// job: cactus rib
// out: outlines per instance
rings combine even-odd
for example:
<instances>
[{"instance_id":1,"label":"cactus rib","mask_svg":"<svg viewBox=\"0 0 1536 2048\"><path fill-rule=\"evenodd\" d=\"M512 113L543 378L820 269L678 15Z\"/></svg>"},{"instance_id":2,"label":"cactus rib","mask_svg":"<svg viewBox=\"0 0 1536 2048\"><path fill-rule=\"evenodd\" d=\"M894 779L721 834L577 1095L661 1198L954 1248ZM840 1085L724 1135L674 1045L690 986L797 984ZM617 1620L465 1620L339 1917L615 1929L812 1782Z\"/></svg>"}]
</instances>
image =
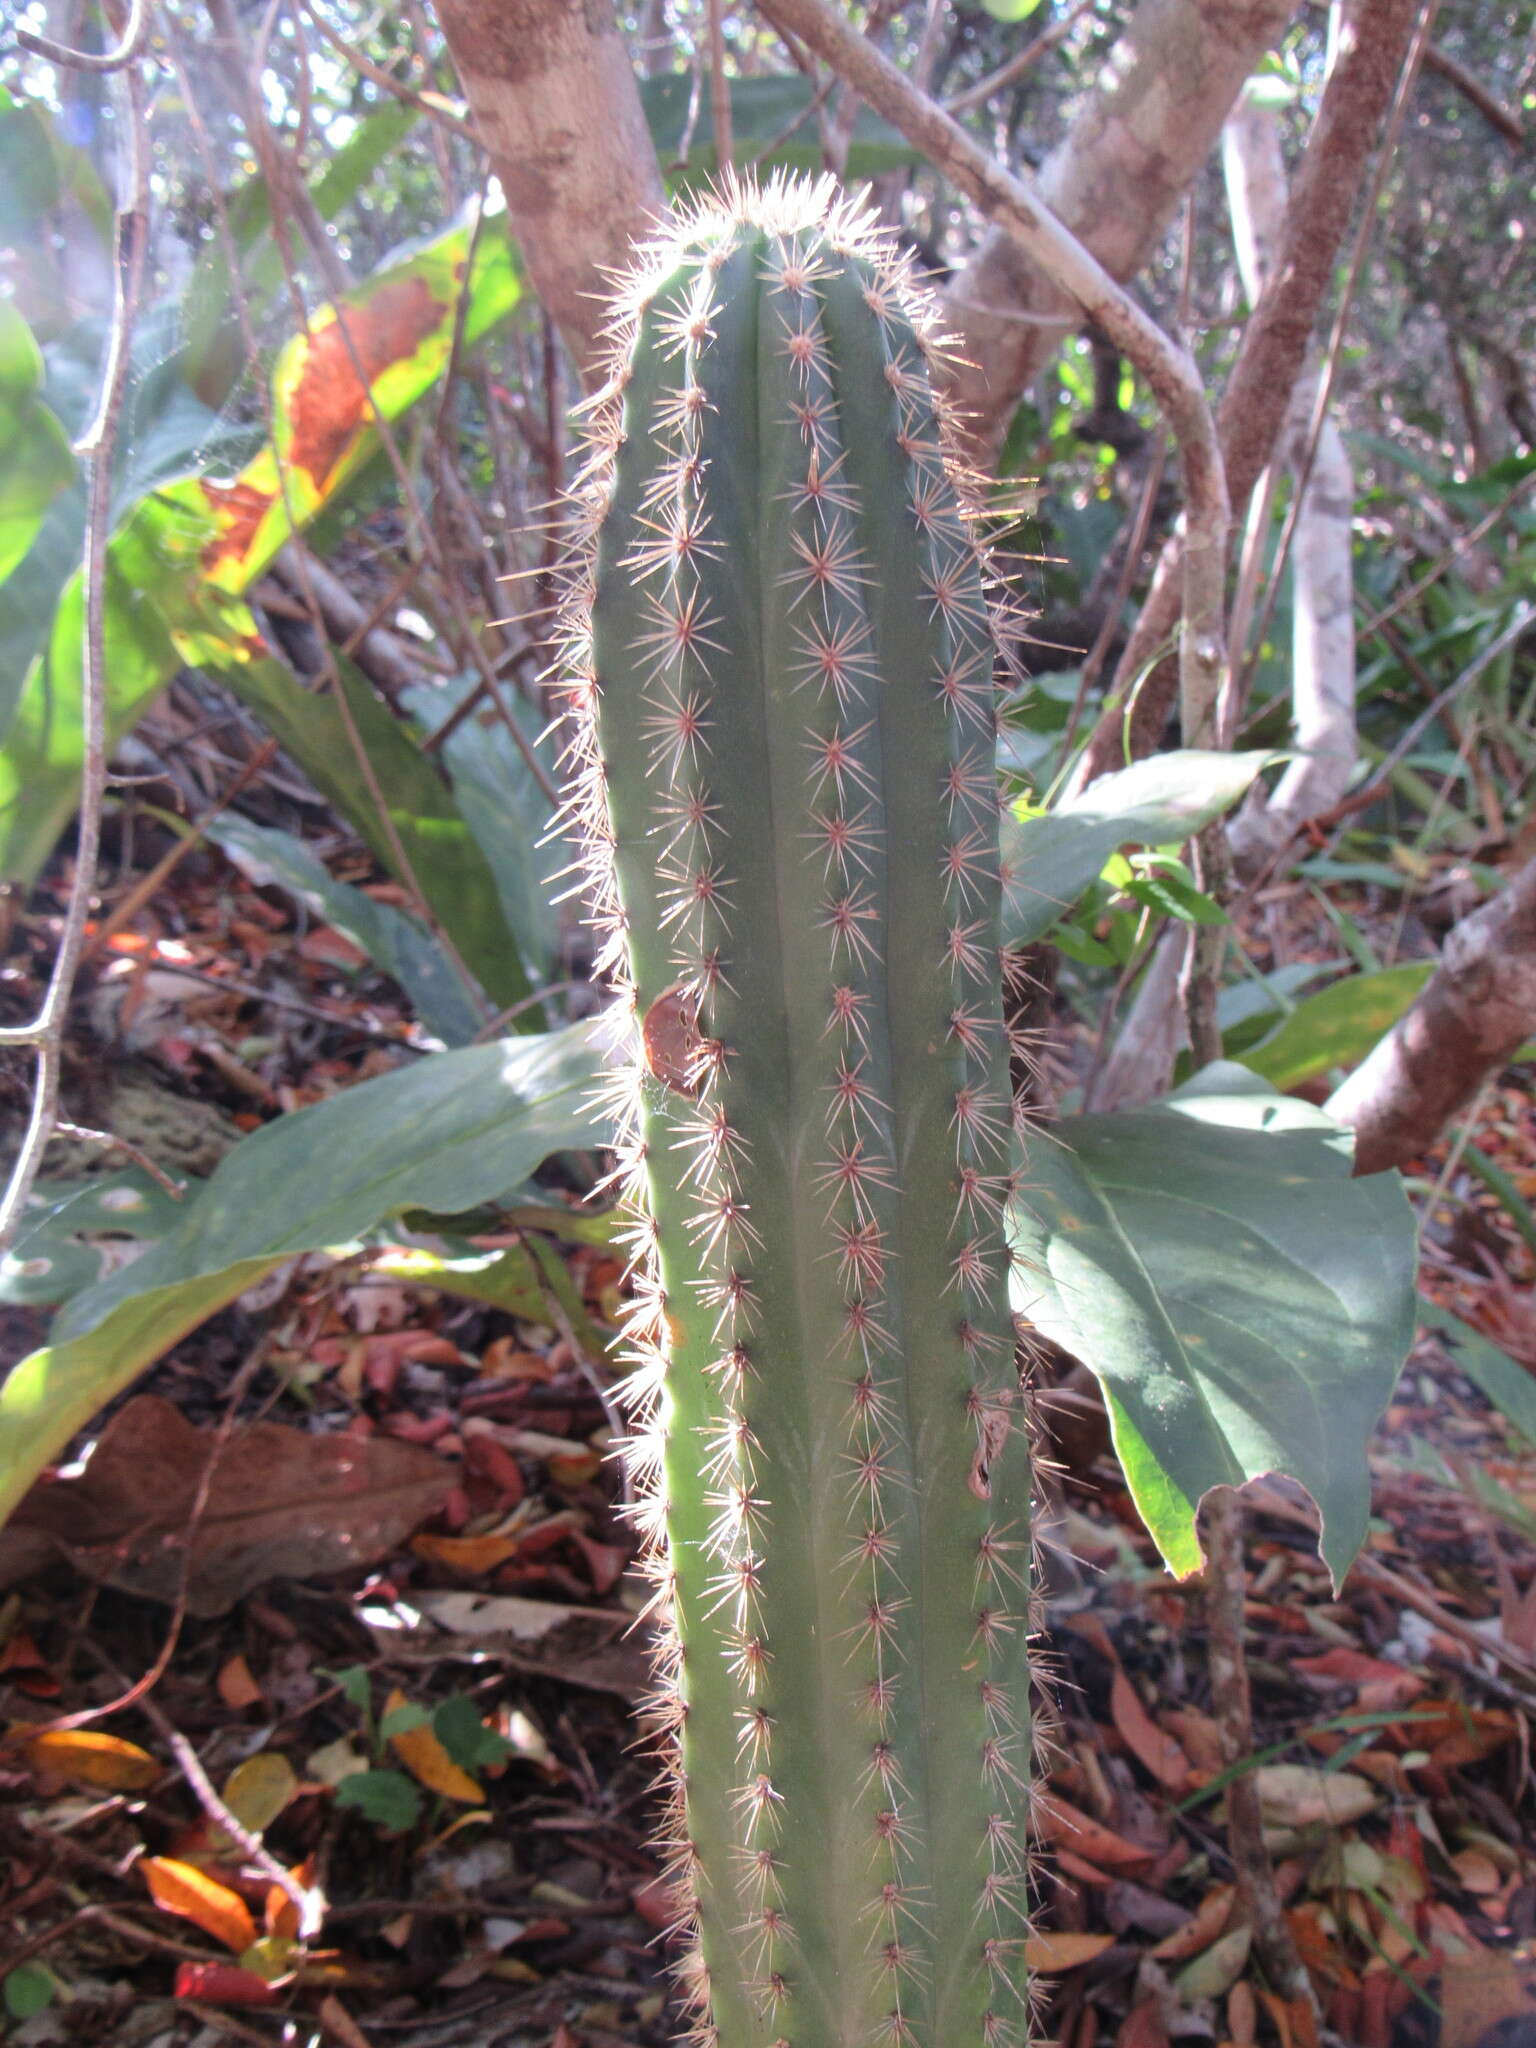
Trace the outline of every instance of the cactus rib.
<instances>
[{"instance_id":1,"label":"cactus rib","mask_svg":"<svg viewBox=\"0 0 1536 2048\"><path fill-rule=\"evenodd\" d=\"M1004 2045L1024 2038L1029 1465L1020 1418L1002 1224L1013 1135L999 966L992 623L973 527L929 378L932 319L907 267L831 185L783 181L757 192L732 184L645 252L616 312L616 376L592 417L565 663L575 711L570 810L582 827L629 1056L615 1080L625 1119L638 1287L629 1332L637 1426L632 1446L664 1639L654 1703L669 1771L669 1864L693 1941L683 1972L703 2037L729 2048Z\"/></svg>"}]
</instances>

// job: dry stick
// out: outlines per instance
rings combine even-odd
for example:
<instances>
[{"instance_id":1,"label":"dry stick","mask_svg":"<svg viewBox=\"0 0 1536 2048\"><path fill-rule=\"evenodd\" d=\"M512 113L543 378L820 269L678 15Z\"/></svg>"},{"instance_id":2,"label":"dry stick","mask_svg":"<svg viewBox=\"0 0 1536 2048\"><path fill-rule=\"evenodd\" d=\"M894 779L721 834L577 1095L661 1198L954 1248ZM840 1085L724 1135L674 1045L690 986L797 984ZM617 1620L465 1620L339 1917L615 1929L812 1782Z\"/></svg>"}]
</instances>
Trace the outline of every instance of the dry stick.
<instances>
[{"instance_id":1,"label":"dry stick","mask_svg":"<svg viewBox=\"0 0 1536 2048\"><path fill-rule=\"evenodd\" d=\"M122 141L127 153L126 189L117 211L113 307L96 413L75 448L89 467L83 572L85 628L82 668L82 721L84 752L74 874L51 976L38 1016L29 1024L0 1029L0 1045L33 1046L37 1057L30 1121L0 1205L0 1253L13 1242L57 1117L66 1022L96 883L106 779L107 683L105 632L107 557L112 525L112 467L130 362L130 341L144 275L148 238L150 194L144 84L131 50L115 71Z\"/></svg>"},{"instance_id":2,"label":"dry stick","mask_svg":"<svg viewBox=\"0 0 1536 2048\"><path fill-rule=\"evenodd\" d=\"M80 1125L65 1119L58 1119L54 1127L54 1135L59 1138L98 1146L105 1150L118 1150L148 1175L172 1198L180 1201L187 1192L187 1183L176 1181L144 1151L131 1141L116 1134Z\"/></svg>"},{"instance_id":3,"label":"dry stick","mask_svg":"<svg viewBox=\"0 0 1536 2048\"><path fill-rule=\"evenodd\" d=\"M1518 148L1523 147L1526 140L1525 129L1518 115L1503 104L1477 77L1439 45L1431 44L1424 50L1423 67L1442 76L1474 106L1492 126Z\"/></svg>"},{"instance_id":4,"label":"dry stick","mask_svg":"<svg viewBox=\"0 0 1536 2048\"><path fill-rule=\"evenodd\" d=\"M438 97L429 97L394 76L347 40L323 18L313 0L301 0L302 10L327 44L355 70L408 106L425 115L454 135L478 147L478 141L468 122L452 112Z\"/></svg>"},{"instance_id":5,"label":"dry stick","mask_svg":"<svg viewBox=\"0 0 1536 2048\"><path fill-rule=\"evenodd\" d=\"M944 111L955 116L981 105L1000 91L1016 82L1065 37L1081 18L1096 6L1098 0L1079 0L1079 4L1037 35L1012 58L986 77L943 102Z\"/></svg>"},{"instance_id":6,"label":"dry stick","mask_svg":"<svg viewBox=\"0 0 1536 2048\"><path fill-rule=\"evenodd\" d=\"M726 73L721 0L707 0L710 86L710 99L716 167L721 172L728 170L734 162L733 134L729 82Z\"/></svg>"},{"instance_id":7,"label":"dry stick","mask_svg":"<svg viewBox=\"0 0 1536 2048\"><path fill-rule=\"evenodd\" d=\"M1206 1497L1202 1517L1206 1566L1204 1586L1213 1710L1227 1767L1247 1762L1253 1747L1252 1709L1244 1637L1247 1582L1244 1553L1245 1506L1237 1490L1219 1486ZM1292 1939L1277 1892L1272 1862L1263 1837L1262 1815L1256 1777L1242 1769L1232 1777L1226 1789L1227 1833L1239 1906L1252 1931L1255 1951L1275 1990L1290 2003L1303 2003L1314 2015L1318 2008L1311 1982Z\"/></svg>"},{"instance_id":8,"label":"dry stick","mask_svg":"<svg viewBox=\"0 0 1536 2048\"><path fill-rule=\"evenodd\" d=\"M147 35L150 17L150 0L132 0L127 27L118 45L110 52L96 53L82 51L25 28L17 28L15 34L17 43L29 52L66 68L97 75L123 71L138 58Z\"/></svg>"},{"instance_id":9,"label":"dry stick","mask_svg":"<svg viewBox=\"0 0 1536 2048\"><path fill-rule=\"evenodd\" d=\"M1317 313L1334 280L1335 266L1376 136L1400 79L1402 58L1414 32L1417 0L1362 0L1351 47L1341 55L1325 91L1296 180L1270 277L1245 331L1218 411L1226 469L1235 515L1241 517L1263 468L1271 461L1313 333ZM1154 750L1177 691L1177 680L1163 656L1177 622L1181 539L1175 535L1166 546L1074 784L1081 784L1121 764L1125 748L1122 722L1133 690L1137 698L1127 726L1132 757Z\"/></svg>"},{"instance_id":10,"label":"dry stick","mask_svg":"<svg viewBox=\"0 0 1536 2048\"><path fill-rule=\"evenodd\" d=\"M1045 204L1034 187L993 160L956 122L822 0L761 0L761 10L778 30L796 36L933 161L1080 308L1140 370L1164 412L1179 449L1187 504L1188 538L1184 552L1181 685L1203 733L1214 714L1223 666L1223 583L1228 505L1223 463L1213 417L1194 361L1121 288Z\"/></svg>"},{"instance_id":11,"label":"dry stick","mask_svg":"<svg viewBox=\"0 0 1536 2048\"><path fill-rule=\"evenodd\" d=\"M189 853L203 841L211 825L231 803L267 767L280 749L276 738L270 738L257 747L220 797L140 880L92 935L87 956L94 956L145 906Z\"/></svg>"}]
</instances>

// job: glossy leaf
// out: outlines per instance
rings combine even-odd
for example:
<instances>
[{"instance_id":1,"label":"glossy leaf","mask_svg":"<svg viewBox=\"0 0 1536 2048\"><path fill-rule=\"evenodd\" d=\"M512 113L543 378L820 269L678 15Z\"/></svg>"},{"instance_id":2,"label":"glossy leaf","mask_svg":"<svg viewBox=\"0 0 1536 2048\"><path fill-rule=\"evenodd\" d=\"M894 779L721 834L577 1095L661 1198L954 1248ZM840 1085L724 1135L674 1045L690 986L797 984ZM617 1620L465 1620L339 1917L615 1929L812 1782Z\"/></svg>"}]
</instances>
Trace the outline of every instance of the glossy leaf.
<instances>
[{"instance_id":1,"label":"glossy leaf","mask_svg":"<svg viewBox=\"0 0 1536 2048\"><path fill-rule=\"evenodd\" d=\"M180 1337L291 1256L353 1243L385 1220L421 1205L452 1214L492 1200L518 1185L551 1153L598 1138L584 1101L600 1066L597 1023L587 1022L559 1032L438 1054L263 1126L228 1154L172 1230L133 1264L75 1297L55 1321L49 1342L16 1366L0 1390L0 1518L8 1515L29 1484L95 1412Z\"/></svg>"},{"instance_id":2,"label":"glossy leaf","mask_svg":"<svg viewBox=\"0 0 1536 2048\"><path fill-rule=\"evenodd\" d=\"M1270 1472L1288 1473L1309 1490L1323 1515L1322 1553L1337 1581L1363 1541L1370 1502L1365 1449L1413 1339L1415 1238L1412 1215L1396 1175L1351 1179L1352 1138L1312 1106L1275 1095L1242 1068L1219 1062L1150 1109L1074 1119L1031 1144L1014 1213L1016 1306L1034 1325L1090 1367L1102 1383L1118 1456L1136 1504L1170 1569L1184 1576L1201 1565L1194 1515L1206 1490Z\"/></svg>"},{"instance_id":3,"label":"glossy leaf","mask_svg":"<svg viewBox=\"0 0 1536 2048\"><path fill-rule=\"evenodd\" d=\"M29 549L50 505L75 477L75 461L63 426L41 397L43 359L27 324L13 305L0 300L0 582L4 581Z\"/></svg>"},{"instance_id":4,"label":"glossy leaf","mask_svg":"<svg viewBox=\"0 0 1536 2048\"><path fill-rule=\"evenodd\" d=\"M1100 778L1043 815L1006 814L1003 822L1002 851L1010 879L1005 901L1003 937L1009 944L1025 944L1044 937L1098 877L1111 856L1123 845L1179 845L1239 800L1272 756L1261 752L1238 754L1184 750L1151 757Z\"/></svg>"},{"instance_id":5,"label":"glossy leaf","mask_svg":"<svg viewBox=\"0 0 1536 2048\"><path fill-rule=\"evenodd\" d=\"M1298 1003L1269 1036L1240 1055L1242 1064L1280 1091L1287 1091L1331 1072L1355 1067L1411 1006L1434 971L1432 962L1411 962L1369 973L1349 975Z\"/></svg>"},{"instance_id":6,"label":"glossy leaf","mask_svg":"<svg viewBox=\"0 0 1536 2048\"><path fill-rule=\"evenodd\" d=\"M146 1857L137 1864L156 1904L164 1911L185 1918L239 1955L254 1944L258 1934L250 1911L240 1895L191 1864L170 1858Z\"/></svg>"}]
</instances>

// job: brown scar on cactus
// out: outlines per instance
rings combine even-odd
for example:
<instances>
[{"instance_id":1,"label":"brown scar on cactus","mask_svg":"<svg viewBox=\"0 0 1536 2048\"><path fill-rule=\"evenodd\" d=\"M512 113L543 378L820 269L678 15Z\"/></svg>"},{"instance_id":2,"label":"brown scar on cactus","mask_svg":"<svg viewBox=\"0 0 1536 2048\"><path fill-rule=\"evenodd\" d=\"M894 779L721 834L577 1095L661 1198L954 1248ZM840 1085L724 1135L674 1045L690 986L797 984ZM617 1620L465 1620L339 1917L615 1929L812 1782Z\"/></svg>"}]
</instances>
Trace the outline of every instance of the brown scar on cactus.
<instances>
[{"instance_id":1,"label":"brown scar on cactus","mask_svg":"<svg viewBox=\"0 0 1536 2048\"><path fill-rule=\"evenodd\" d=\"M663 1865L678 1897L679 1982L699 2040L727 2048L1017 2048L1025 2041L1030 1757L1030 1453L1019 1386L1002 1214L1015 1141L1002 988L994 692L1002 639L973 497L929 373L943 346L921 286L886 236L831 183L777 180L760 191L732 181L643 249L614 298L612 376L591 409L566 595L563 670L571 705L566 816L582 838L603 972L618 992L610 1108L619 1110L634 1286L626 1327L631 1464L657 1636L652 1718L664 1777Z\"/></svg>"}]
</instances>

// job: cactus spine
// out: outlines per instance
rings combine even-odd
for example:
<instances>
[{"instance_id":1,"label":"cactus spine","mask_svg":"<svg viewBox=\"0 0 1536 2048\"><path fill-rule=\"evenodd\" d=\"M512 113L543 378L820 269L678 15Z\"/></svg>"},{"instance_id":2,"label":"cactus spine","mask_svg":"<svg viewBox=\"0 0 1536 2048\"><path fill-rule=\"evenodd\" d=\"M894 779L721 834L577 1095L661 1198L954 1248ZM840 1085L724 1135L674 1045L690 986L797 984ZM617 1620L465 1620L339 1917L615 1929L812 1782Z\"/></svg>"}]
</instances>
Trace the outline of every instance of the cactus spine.
<instances>
[{"instance_id":1,"label":"cactus spine","mask_svg":"<svg viewBox=\"0 0 1536 2048\"><path fill-rule=\"evenodd\" d=\"M999 2048L1024 2036L1029 1469L1019 1418L1003 1229L1012 1126L999 969L992 630L981 566L930 383L928 311L905 266L831 184L777 183L760 193L731 186L650 248L618 303L616 376L593 412L584 537L569 591L567 673L575 709L571 809L580 819L634 1058L620 1078L637 1223L633 1468L641 1479L663 1641L656 1704L671 1772L671 1864L691 1945L682 1973L704 2038L728 2048Z\"/></svg>"}]
</instances>

